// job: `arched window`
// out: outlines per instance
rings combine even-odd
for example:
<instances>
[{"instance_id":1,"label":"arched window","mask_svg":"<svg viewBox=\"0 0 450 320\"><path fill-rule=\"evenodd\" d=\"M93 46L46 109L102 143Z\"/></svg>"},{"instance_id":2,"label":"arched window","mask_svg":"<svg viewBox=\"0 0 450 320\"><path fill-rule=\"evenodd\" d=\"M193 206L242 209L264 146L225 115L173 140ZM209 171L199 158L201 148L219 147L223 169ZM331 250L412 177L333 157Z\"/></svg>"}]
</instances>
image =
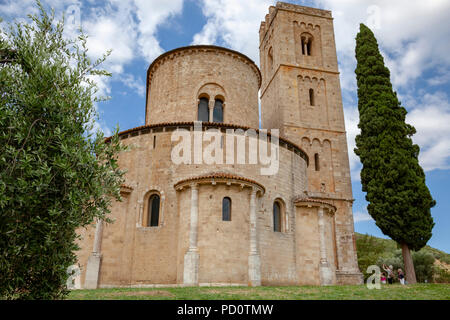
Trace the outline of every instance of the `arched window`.
<instances>
[{"instance_id":1,"label":"arched window","mask_svg":"<svg viewBox=\"0 0 450 320\"><path fill-rule=\"evenodd\" d=\"M320 169L319 154L317 153L316 152L314 156L315 164L315 171L319 171Z\"/></svg>"},{"instance_id":2,"label":"arched window","mask_svg":"<svg viewBox=\"0 0 450 320\"><path fill-rule=\"evenodd\" d=\"M203 121L208 122L209 120L209 114L208 99L206 98L201 98L199 99L198 110L198 121Z\"/></svg>"},{"instance_id":3,"label":"arched window","mask_svg":"<svg viewBox=\"0 0 450 320\"><path fill-rule=\"evenodd\" d=\"M156 194L152 194L154 195L151 195L148 201L148 213L147 226L150 227L154 227L159 225L159 221L160 201L160 196Z\"/></svg>"},{"instance_id":4,"label":"arched window","mask_svg":"<svg viewBox=\"0 0 450 320\"><path fill-rule=\"evenodd\" d=\"M314 106L314 91L311 87L309 90L309 95L310 105L313 106Z\"/></svg>"},{"instance_id":5,"label":"arched window","mask_svg":"<svg viewBox=\"0 0 450 320\"><path fill-rule=\"evenodd\" d=\"M273 205L273 223L274 231L277 232L281 232L281 226L282 220L281 216L282 214L281 210L281 206L279 202L277 201L275 201Z\"/></svg>"},{"instance_id":6,"label":"arched window","mask_svg":"<svg viewBox=\"0 0 450 320\"><path fill-rule=\"evenodd\" d=\"M273 52L272 47L270 47L268 53L268 69L271 70L273 66Z\"/></svg>"},{"instance_id":7,"label":"arched window","mask_svg":"<svg viewBox=\"0 0 450 320\"><path fill-rule=\"evenodd\" d=\"M218 122L222 123L223 121L223 101L219 99L216 99L215 102L213 113L213 122Z\"/></svg>"},{"instance_id":8,"label":"arched window","mask_svg":"<svg viewBox=\"0 0 450 320\"><path fill-rule=\"evenodd\" d=\"M225 221L231 221L231 199L228 197L224 197L222 203L222 220Z\"/></svg>"}]
</instances>

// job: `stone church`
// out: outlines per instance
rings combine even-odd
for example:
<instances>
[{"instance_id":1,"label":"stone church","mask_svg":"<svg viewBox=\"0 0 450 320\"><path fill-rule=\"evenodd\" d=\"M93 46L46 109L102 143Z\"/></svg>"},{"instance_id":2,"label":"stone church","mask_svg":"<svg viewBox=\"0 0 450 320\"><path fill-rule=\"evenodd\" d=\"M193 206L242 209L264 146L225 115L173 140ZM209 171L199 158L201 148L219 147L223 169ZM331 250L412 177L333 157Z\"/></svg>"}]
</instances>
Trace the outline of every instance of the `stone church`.
<instances>
[{"instance_id":1,"label":"stone church","mask_svg":"<svg viewBox=\"0 0 450 320\"><path fill-rule=\"evenodd\" d=\"M126 170L125 183L121 188L122 201L113 203L110 216L115 223L97 222L95 226L80 230L78 262L81 272L79 280L83 288L221 285L321 285L362 283L362 275L358 269L352 210L353 203L345 127L332 15L329 11L279 2L271 8L259 28L260 68L244 54L223 47L204 45L181 47L159 55L148 68L145 125L120 132L121 143L132 147L119 155L119 166ZM231 160L244 156L239 152L226 161L209 164L202 161L173 162L174 133L182 132L195 141L199 122L201 126L200 134L211 131L227 137L220 139L220 150L236 151L232 137L245 136L245 132L261 133L264 128L270 129L268 140L279 141L275 156L279 167L273 174L260 174L262 164ZM208 144L204 139L197 143L204 147Z\"/></svg>"}]
</instances>

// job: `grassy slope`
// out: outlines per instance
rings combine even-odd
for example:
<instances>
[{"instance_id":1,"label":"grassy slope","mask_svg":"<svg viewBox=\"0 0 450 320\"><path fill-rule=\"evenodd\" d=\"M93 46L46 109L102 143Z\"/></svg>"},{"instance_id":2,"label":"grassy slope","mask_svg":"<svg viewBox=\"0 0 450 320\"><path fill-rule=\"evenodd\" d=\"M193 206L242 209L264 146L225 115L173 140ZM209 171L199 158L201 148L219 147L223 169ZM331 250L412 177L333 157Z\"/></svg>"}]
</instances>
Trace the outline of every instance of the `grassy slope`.
<instances>
[{"instance_id":1,"label":"grassy slope","mask_svg":"<svg viewBox=\"0 0 450 320\"><path fill-rule=\"evenodd\" d=\"M375 300L450 300L450 284L419 284L411 286L402 286L398 284L388 286L383 284L380 290L375 289L369 290L365 285L355 286L329 286L325 287L315 286L261 287L250 288L246 287L200 287L178 288L152 288L134 289L130 288L86 290L75 290L69 294L68 299L86 300L109 299L132 300L191 299L212 300L216 299L225 300L230 299L235 300L246 299L251 300L255 299L259 300L270 299L311 300L350 300L354 299ZM375 242L383 248L384 254L391 255L398 249L396 243L392 240L373 237ZM450 254L427 246L422 249L434 255L438 260L450 263ZM357 241L365 235L356 233Z\"/></svg>"},{"instance_id":2,"label":"grassy slope","mask_svg":"<svg viewBox=\"0 0 450 320\"><path fill-rule=\"evenodd\" d=\"M332 286L322 287L318 286L278 287L205 287L171 288L129 289L112 289L80 290L72 291L67 299L93 300L102 299L138 300L167 299L173 300L174 299L226 300L230 299L235 300L263 300L267 299L296 300L388 300L450 300L450 284L419 284L411 286L403 286L396 284L388 286L383 284L380 290L375 289L369 290L365 285L355 286Z\"/></svg>"}]
</instances>

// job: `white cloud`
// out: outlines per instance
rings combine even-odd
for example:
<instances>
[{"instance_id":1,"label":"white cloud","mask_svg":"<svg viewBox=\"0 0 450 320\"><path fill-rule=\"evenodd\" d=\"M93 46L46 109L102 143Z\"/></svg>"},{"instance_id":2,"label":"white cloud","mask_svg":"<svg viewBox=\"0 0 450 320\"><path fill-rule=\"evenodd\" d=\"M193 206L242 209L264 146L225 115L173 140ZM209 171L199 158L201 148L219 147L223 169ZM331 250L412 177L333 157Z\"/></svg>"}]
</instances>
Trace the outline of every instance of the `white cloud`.
<instances>
[{"instance_id":1,"label":"white cloud","mask_svg":"<svg viewBox=\"0 0 450 320\"><path fill-rule=\"evenodd\" d=\"M137 78L133 76L135 75L127 73L120 77L120 81L130 88L135 90L137 94L143 97L145 95L145 91L146 87L145 86L145 82L141 77Z\"/></svg>"},{"instance_id":2,"label":"white cloud","mask_svg":"<svg viewBox=\"0 0 450 320\"><path fill-rule=\"evenodd\" d=\"M354 72L356 65L354 53L356 35L359 30L359 23L366 23L374 32L386 64L391 72L391 78L394 88L405 95L404 106L411 112L406 119L417 128L417 134L412 138L421 147L420 162L425 170L442 169L449 168L450 151L448 97L441 93L433 94L420 93L413 91L417 80L423 80L430 85L440 85L448 83L450 79L446 71L450 69L450 42L445 40L450 38L450 21L447 17L450 9L450 2L439 0L435 1L405 0L392 1L384 0L348 0L344 1L316 0L317 5L322 8L332 10L341 81L343 92L346 127L349 147L349 157L353 180L359 180L361 165L358 158L353 151L355 144L354 138L359 132L357 126L359 119L356 102L352 97L356 92L356 78ZM421 79L425 72L430 70L441 70L438 74L428 79Z\"/></svg>"},{"instance_id":3,"label":"white cloud","mask_svg":"<svg viewBox=\"0 0 450 320\"><path fill-rule=\"evenodd\" d=\"M359 29L359 23L369 24L372 28L383 51L388 54L387 64L390 69L394 86L406 88L411 82L415 80L426 70L438 65L450 65L450 42L445 40L450 37L450 21L447 17L450 9L450 2L442 0L430 1L412 0L348 0L344 1L316 0L317 5L333 12L337 50L339 55L340 66L344 65L343 79L346 77L346 70L354 69L356 62L354 58L355 37Z\"/></svg>"},{"instance_id":4,"label":"white cloud","mask_svg":"<svg viewBox=\"0 0 450 320\"><path fill-rule=\"evenodd\" d=\"M158 25L162 24L169 18L182 12L183 0L169 0L171 1L163 0L135 0L136 12L139 21L138 28L139 33L138 41L140 52L140 54L146 58L149 63L160 54L163 52L155 35Z\"/></svg>"},{"instance_id":5,"label":"white cloud","mask_svg":"<svg viewBox=\"0 0 450 320\"><path fill-rule=\"evenodd\" d=\"M357 126L359 121L359 113L357 108L345 108L344 111L346 132L347 132L348 151L350 167L351 171L351 177L352 181L360 181L360 171L362 166L358 156L354 152L354 148L356 147L355 136L361 132Z\"/></svg>"},{"instance_id":6,"label":"white cloud","mask_svg":"<svg viewBox=\"0 0 450 320\"><path fill-rule=\"evenodd\" d=\"M89 35L87 43L89 50L88 52L91 57L98 58L102 56L107 50L112 49L111 55L107 58L107 63L115 67L114 68L113 72L120 73L123 71L123 65L131 61L134 57L134 46L135 36L133 36L133 28L128 25L128 27L122 27L114 16L94 16L90 19L83 22L83 29L86 30ZM121 18L123 20L128 20L129 24L132 22L127 19Z\"/></svg>"},{"instance_id":7,"label":"white cloud","mask_svg":"<svg viewBox=\"0 0 450 320\"><path fill-rule=\"evenodd\" d=\"M254 61L259 65L259 37L258 32L260 25L268 11L269 6L275 1L265 0L248 0L244 1L238 0L203 0L202 5L203 13L207 19L207 22L200 33L196 34L193 39L193 44L214 44L222 41L226 46L243 53L250 57Z\"/></svg>"},{"instance_id":8,"label":"white cloud","mask_svg":"<svg viewBox=\"0 0 450 320\"><path fill-rule=\"evenodd\" d=\"M399 96L409 110L406 118L406 122L414 126L417 132L413 137L413 141L420 146L419 163L425 171L430 171L436 169L450 169L449 161L450 157L450 103L447 94L443 92L427 93L420 91L417 97L411 95ZM359 116L357 108L345 108L345 123L347 132L348 148L352 180L356 181L360 180L360 171L362 166L358 157L353 151L355 147L355 137L360 131L357 126L359 121Z\"/></svg>"},{"instance_id":9,"label":"white cloud","mask_svg":"<svg viewBox=\"0 0 450 320\"><path fill-rule=\"evenodd\" d=\"M426 80L429 86L436 86L448 83L450 80L450 68L447 68L439 70L437 74Z\"/></svg>"},{"instance_id":10,"label":"white cloud","mask_svg":"<svg viewBox=\"0 0 450 320\"><path fill-rule=\"evenodd\" d=\"M438 92L434 93L426 93L416 100L413 98L409 100L413 108L407 115L407 122L414 126L418 132L413 137L413 141L421 147L421 151L419 155L419 161L423 168L427 171L435 169L450 169L450 164L447 162L450 157L450 103L447 95L443 92Z\"/></svg>"},{"instance_id":11,"label":"white cloud","mask_svg":"<svg viewBox=\"0 0 450 320\"><path fill-rule=\"evenodd\" d=\"M366 212L364 212L356 211L358 212L354 212L353 216L354 220L354 223L370 221L374 221L372 217Z\"/></svg>"},{"instance_id":12,"label":"white cloud","mask_svg":"<svg viewBox=\"0 0 450 320\"><path fill-rule=\"evenodd\" d=\"M9 16L25 16L26 14L35 13L37 12L37 8L34 7L35 0L24 0L22 1L8 0L0 4L0 12L2 13L2 17Z\"/></svg>"},{"instance_id":13,"label":"white cloud","mask_svg":"<svg viewBox=\"0 0 450 320\"><path fill-rule=\"evenodd\" d=\"M95 60L101 57L107 50L112 49L111 54L102 67L113 74L113 78L97 77L92 77L97 84L99 89L98 95L105 96L111 94L111 86L113 81L119 81L134 90L143 97L145 89L145 82L140 78L136 79L132 74L124 74L126 65L139 58L144 58L148 63L163 52L156 37L157 27L182 11L183 0L110 0L99 3L90 0L86 1L74 0L41 0L45 8L51 7L55 9L55 14L58 20L65 14L66 22L65 35L72 38L77 35L77 28L81 25L84 32L88 34L87 46L89 59ZM27 14L34 14L38 13L34 0L17 1L13 0L8 0L0 2L0 11L7 22L14 19L25 22ZM101 126L96 124L96 129L106 129L106 132L111 132L103 122Z\"/></svg>"}]
</instances>

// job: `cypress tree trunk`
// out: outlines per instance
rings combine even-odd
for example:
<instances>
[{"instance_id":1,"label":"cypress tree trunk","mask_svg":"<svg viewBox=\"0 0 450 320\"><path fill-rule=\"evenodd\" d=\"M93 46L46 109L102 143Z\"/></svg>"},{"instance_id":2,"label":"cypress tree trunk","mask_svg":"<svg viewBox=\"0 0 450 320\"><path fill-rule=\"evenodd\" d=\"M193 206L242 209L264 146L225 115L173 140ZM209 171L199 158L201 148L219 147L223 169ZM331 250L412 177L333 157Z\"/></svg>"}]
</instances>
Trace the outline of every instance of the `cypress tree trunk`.
<instances>
[{"instance_id":1,"label":"cypress tree trunk","mask_svg":"<svg viewBox=\"0 0 450 320\"><path fill-rule=\"evenodd\" d=\"M417 283L413 261L410 250L407 244L406 243L402 243L401 245L402 249L402 254L404 262L405 272L405 277L408 284L413 284Z\"/></svg>"}]
</instances>

